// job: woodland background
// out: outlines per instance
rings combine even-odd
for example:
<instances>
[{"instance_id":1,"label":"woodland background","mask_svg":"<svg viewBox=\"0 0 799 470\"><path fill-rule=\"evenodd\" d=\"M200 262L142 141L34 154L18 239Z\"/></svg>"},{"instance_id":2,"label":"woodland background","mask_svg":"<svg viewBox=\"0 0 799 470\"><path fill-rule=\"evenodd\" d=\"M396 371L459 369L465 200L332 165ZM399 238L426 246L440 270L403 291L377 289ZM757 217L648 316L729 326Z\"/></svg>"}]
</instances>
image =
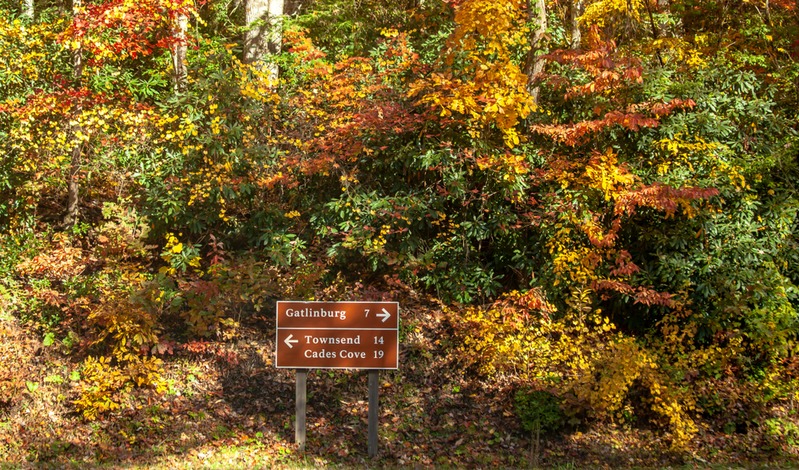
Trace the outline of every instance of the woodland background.
<instances>
[{"instance_id":1,"label":"woodland background","mask_svg":"<svg viewBox=\"0 0 799 470\"><path fill-rule=\"evenodd\" d=\"M363 464L365 376L355 371L316 371L310 378L309 454L292 452L293 375L272 368L275 299L398 300L402 308L400 370L382 374L381 461L382 465L463 466L591 465L638 466L724 461L793 462L799 452L798 245L799 5L789 0L307 0L300 2L256 0L0 0L0 460L9 468L52 465L211 466Z\"/></svg>"}]
</instances>

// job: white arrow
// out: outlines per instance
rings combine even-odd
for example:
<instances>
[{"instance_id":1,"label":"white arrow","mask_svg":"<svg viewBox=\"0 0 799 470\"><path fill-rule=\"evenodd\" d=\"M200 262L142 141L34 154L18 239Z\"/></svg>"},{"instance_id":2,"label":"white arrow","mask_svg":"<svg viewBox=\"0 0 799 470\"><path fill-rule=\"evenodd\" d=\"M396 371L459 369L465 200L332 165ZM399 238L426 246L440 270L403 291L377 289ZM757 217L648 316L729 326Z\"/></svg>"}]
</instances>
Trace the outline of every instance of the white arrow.
<instances>
[{"instance_id":1,"label":"white arrow","mask_svg":"<svg viewBox=\"0 0 799 470\"><path fill-rule=\"evenodd\" d=\"M384 308L382 309L383 313L379 313L375 315L382 318L382 322L384 322L392 315Z\"/></svg>"},{"instance_id":2,"label":"white arrow","mask_svg":"<svg viewBox=\"0 0 799 470\"><path fill-rule=\"evenodd\" d=\"M289 348L293 348L292 344L290 343L297 343L300 341L296 340L292 340L293 334L290 334L284 341L284 342Z\"/></svg>"}]
</instances>

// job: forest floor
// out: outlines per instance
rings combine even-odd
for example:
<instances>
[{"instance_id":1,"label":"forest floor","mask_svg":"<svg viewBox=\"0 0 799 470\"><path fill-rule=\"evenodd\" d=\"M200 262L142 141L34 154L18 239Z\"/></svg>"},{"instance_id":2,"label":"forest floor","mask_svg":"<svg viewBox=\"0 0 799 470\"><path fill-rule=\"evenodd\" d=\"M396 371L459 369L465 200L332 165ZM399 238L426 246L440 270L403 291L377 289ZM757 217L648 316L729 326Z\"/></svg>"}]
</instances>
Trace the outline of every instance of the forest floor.
<instances>
[{"instance_id":1,"label":"forest floor","mask_svg":"<svg viewBox=\"0 0 799 470\"><path fill-rule=\"evenodd\" d=\"M129 397L122 408L95 421L84 420L73 408L76 364L56 346L44 347L36 334L10 316L0 316L2 340L26 344L32 352L28 361L26 388L14 404L0 408L0 469L57 468L175 469L324 468L528 468L535 464L545 468L799 468L796 456L774 449L757 449L754 429L725 434L700 431L694 452L671 452L667 438L643 425L626 427L607 423L568 429L556 435L541 435L538 447L530 434L523 429L514 411L511 390L473 378L446 346L452 330L437 303L411 292L402 301L400 369L380 373L379 454L376 459L367 458L367 372L350 370L315 370L308 373L307 448L301 454L294 443L295 371L273 367L275 330L274 311L242 317L234 335L214 341L196 342L178 348L164 358L169 391L162 396L140 392ZM3 361L22 358L2 357Z\"/></svg>"}]
</instances>

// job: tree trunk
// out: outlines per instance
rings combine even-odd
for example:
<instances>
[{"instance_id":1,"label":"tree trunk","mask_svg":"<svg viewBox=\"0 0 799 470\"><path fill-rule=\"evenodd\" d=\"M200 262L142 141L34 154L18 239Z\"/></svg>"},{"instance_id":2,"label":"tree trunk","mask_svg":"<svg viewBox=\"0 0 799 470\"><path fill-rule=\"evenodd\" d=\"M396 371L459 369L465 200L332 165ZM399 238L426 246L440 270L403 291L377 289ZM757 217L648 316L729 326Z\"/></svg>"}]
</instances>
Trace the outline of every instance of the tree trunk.
<instances>
[{"instance_id":1,"label":"tree trunk","mask_svg":"<svg viewBox=\"0 0 799 470\"><path fill-rule=\"evenodd\" d=\"M535 24L531 43L531 47L528 53L523 72L528 76L527 88L533 98L534 103L537 103L540 90L538 86L533 87L533 83L536 76L542 72L544 64L544 60L539 53L542 41L546 32L547 26L546 5L544 0L536 0L535 8L533 9L532 0L528 0L528 19Z\"/></svg>"},{"instance_id":2,"label":"tree trunk","mask_svg":"<svg viewBox=\"0 0 799 470\"><path fill-rule=\"evenodd\" d=\"M570 49L579 49L581 42L581 32L579 27L578 18L582 15L584 7L584 0L573 0L570 2L569 13L570 43Z\"/></svg>"},{"instance_id":3,"label":"tree trunk","mask_svg":"<svg viewBox=\"0 0 799 470\"><path fill-rule=\"evenodd\" d=\"M768 26L773 27L773 24L770 11L770 4L769 0L765 0L764 10L765 18L765 22Z\"/></svg>"},{"instance_id":4,"label":"tree trunk","mask_svg":"<svg viewBox=\"0 0 799 470\"><path fill-rule=\"evenodd\" d=\"M633 42L633 26L632 19L633 15L634 7L631 0L627 0L627 6L625 18L625 28L623 37L625 41L630 40L628 41Z\"/></svg>"},{"instance_id":5,"label":"tree trunk","mask_svg":"<svg viewBox=\"0 0 799 470\"><path fill-rule=\"evenodd\" d=\"M669 13L669 0L657 0L657 10L659 14ZM668 31L668 26L666 21L658 21L658 37L663 38L667 37Z\"/></svg>"},{"instance_id":6,"label":"tree trunk","mask_svg":"<svg viewBox=\"0 0 799 470\"><path fill-rule=\"evenodd\" d=\"M303 6L304 0L284 0L284 5L282 14L287 16L297 14Z\"/></svg>"},{"instance_id":7,"label":"tree trunk","mask_svg":"<svg viewBox=\"0 0 799 470\"><path fill-rule=\"evenodd\" d=\"M656 44L660 36L659 35L659 31L662 29L657 26L651 10L650 6L648 2L645 3L648 16L650 21L650 25L652 30L652 35L653 39ZM664 61L663 61L659 46L656 46L655 49L658 60L661 67L664 66Z\"/></svg>"},{"instance_id":8,"label":"tree trunk","mask_svg":"<svg viewBox=\"0 0 799 470\"><path fill-rule=\"evenodd\" d=\"M67 186L68 194L66 208L66 213L63 220L63 226L68 228L73 226L77 221L78 217L79 195L79 174L82 161L82 144L78 140L71 149L71 158L67 178ZM72 62L72 72L75 88L80 88L83 69L82 58L82 48L78 47L73 51ZM73 15L79 15L81 7L81 0L73 0ZM82 134L82 129L80 125L76 124L71 129L73 137ZM76 104L73 112L76 116L80 111L80 106Z\"/></svg>"},{"instance_id":9,"label":"tree trunk","mask_svg":"<svg viewBox=\"0 0 799 470\"><path fill-rule=\"evenodd\" d=\"M66 210L66 214L63 221L63 225L68 228L73 226L77 222L78 218L79 192L79 174L82 161L81 155L82 153L82 145L78 142L72 149L72 153L67 183L68 195ZM80 130L80 126L74 126L72 130Z\"/></svg>"},{"instance_id":10,"label":"tree trunk","mask_svg":"<svg viewBox=\"0 0 799 470\"><path fill-rule=\"evenodd\" d=\"M249 29L245 32L244 45L244 63L256 65L267 71L271 80L276 81L278 77L278 68L276 64L265 64L263 61L265 57L279 53L281 48L282 37L279 22L284 12L284 0L246 0L245 22Z\"/></svg>"},{"instance_id":11,"label":"tree trunk","mask_svg":"<svg viewBox=\"0 0 799 470\"><path fill-rule=\"evenodd\" d=\"M173 84L175 93L179 93L185 89L185 84L187 76L187 44L186 39L188 24L188 17L182 13L177 16L175 24L173 28L173 34L176 41L171 50L173 70Z\"/></svg>"},{"instance_id":12,"label":"tree trunk","mask_svg":"<svg viewBox=\"0 0 799 470\"><path fill-rule=\"evenodd\" d=\"M32 21L34 18L34 0L23 0L23 13L22 11L23 16L27 18Z\"/></svg>"}]
</instances>

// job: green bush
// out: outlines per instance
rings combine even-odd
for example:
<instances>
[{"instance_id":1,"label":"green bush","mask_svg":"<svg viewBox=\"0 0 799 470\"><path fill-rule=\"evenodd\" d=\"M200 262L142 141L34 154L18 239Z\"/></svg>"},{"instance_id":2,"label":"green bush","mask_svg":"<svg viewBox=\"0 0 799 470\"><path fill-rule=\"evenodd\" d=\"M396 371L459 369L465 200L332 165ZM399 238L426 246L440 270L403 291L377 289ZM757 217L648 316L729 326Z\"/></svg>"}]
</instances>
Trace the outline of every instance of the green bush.
<instances>
[{"instance_id":1,"label":"green bush","mask_svg":"<svg viewBox=\"0 0 799 470\"><path fill-rule=\"evenodd\" d=\"M565 414L561 407L563 400L555 394L545 390L518 390L514 397L517 416L521 419L522 425L524 429L530 432L536 432L539 428L541 432L553 432L562 428L566 418Z\"/></svg>"}]
</instances>

